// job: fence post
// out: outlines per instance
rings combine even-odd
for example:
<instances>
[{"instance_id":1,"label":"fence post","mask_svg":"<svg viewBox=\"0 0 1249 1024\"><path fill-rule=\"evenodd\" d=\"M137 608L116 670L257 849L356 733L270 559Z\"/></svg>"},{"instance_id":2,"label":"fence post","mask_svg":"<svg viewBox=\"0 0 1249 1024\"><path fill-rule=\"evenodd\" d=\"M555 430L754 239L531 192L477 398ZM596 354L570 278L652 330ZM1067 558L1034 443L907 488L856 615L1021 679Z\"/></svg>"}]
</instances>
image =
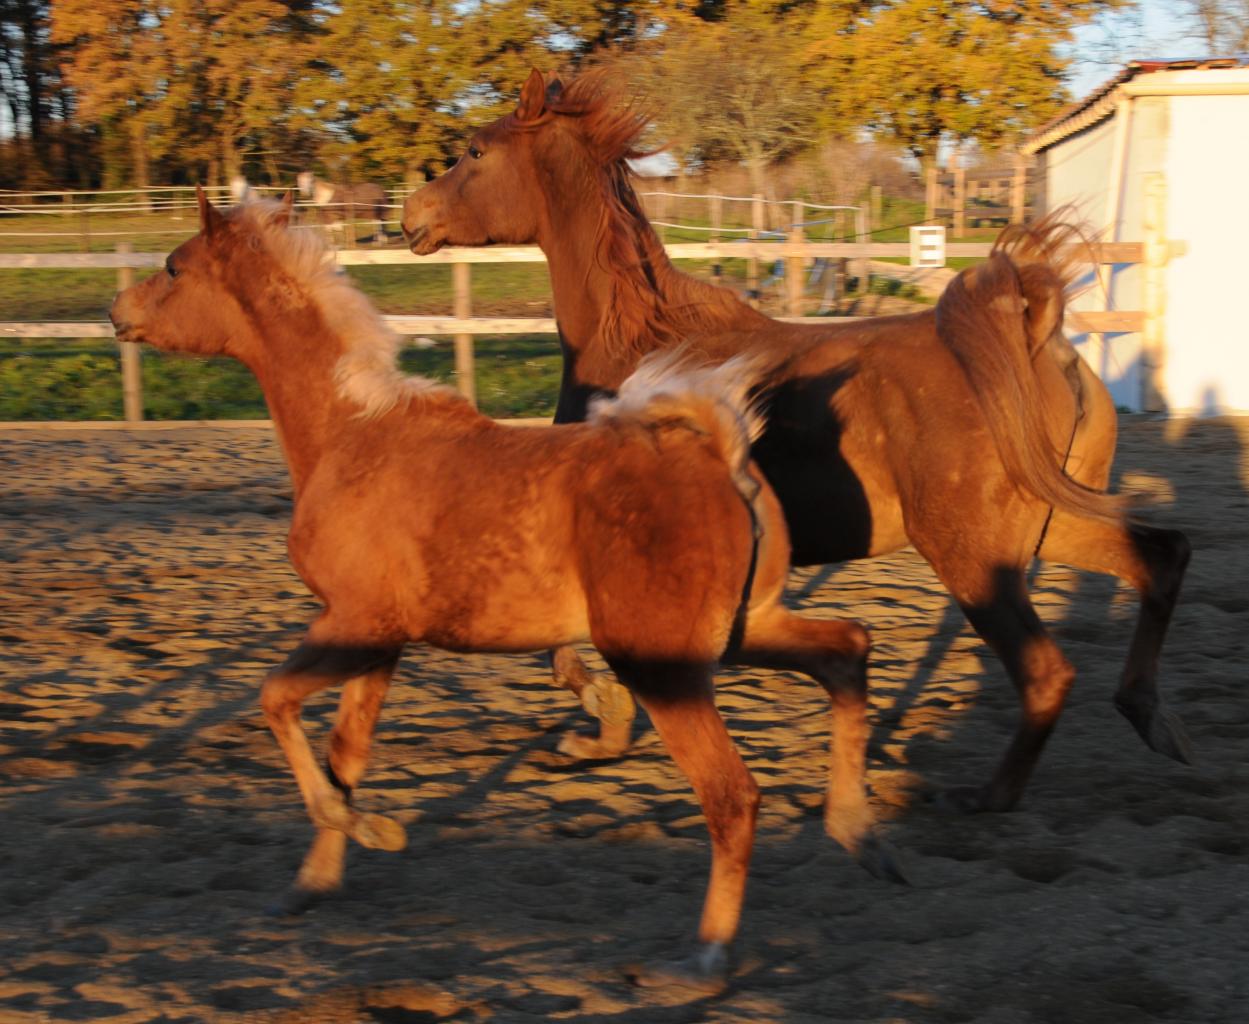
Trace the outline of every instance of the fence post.
<instances>
[{"instance_id":1,"label":"fence post","mask_svg":"<svg viewBox=\"0 0 1249 1024\"><path fill-rule=\"evenodd\" d=\"M787 304L790 317L803 316L804 262L803 257L799 251L787 256L786 265ZM793 201L793 217L788 240L791 246L802 246L804 242L804 230L803 226L805 205L802 200Z\"/></svg>"},{"instance_id":2,"label":"fence post","mask_svg":"<svg viewBox=\"0 0 1249 1024\"><path fill-rule=\"evenodd\" d=\"M859 292L865 295L870 292L870 259L867 248L870 238L870 233L868 221L868 211L861 206L855 212L857 242L860 247L858 255L858 272Z\"/></svg>"},{"instance_id":3,"label":"fence post","mask_svg":"<svg viewBox=\"0 0 1249 1024\"><path fill-rule=\"evenodd\" d=\"M763 228L764 208L762 195L754 192L751 207L752 225L749 237L753 242L760 238ZM747 262L747 289L749 295L756 296L759 288L758 260L753 254ZM752 305L758 305L758 298L752 298Z\"/></svg>"},{"instance_id":4,"label":"fence post","mask_svg":"<svg viewBox=\"0 0 1249 1024\"><path fill-rule=\"evenodd\" d=\"M722 197L718 194L709 196L711 230L710 235L710 241L717 244L720 240L720 230L722 226ZM712 274L715 279L721 276L721 265L717 256L712 265Z\"/></svg>"},{"instance_id":5,"label":"fence post","mask_svg":"<svg viewBox=\"0 0 1249 1024\"><path fill-rule=\"evenodd\" d=\"M471 334L457 333L454 338L456 380L458 391L476 406L473 338ZM469 263L456 261L452 266L454 305L454 317L465 319L471 317L471 276Z\"/></svg>"},{"instance_id":6,"label":"fence post","mask_svg":"<svg viewBox=\"0 0 1249 1024\"><path fill-rule=\"evenodd\" d=\"M957 158L957 164L953 171L953 236L962 238L966 236L966 172L962 164L961 158Z\"/></svg>"},{"instance_id":7,"label":"fence post","mask_svg":"<svg viewBox=\"0 0 1249 1024\"><path fill-rule=\"evenodd\" d=\"M870 193L870 219L868 227L869 234L879 230L883 228L883 206L881 185L872 185Z\"/></svg>"},{"instance_id":8,"label":"fence post","mask_svg":"<svg viewBox=\"0 0 1249 1024\"><path fill-rule=\"evenodd\" d=\"M1011 183L1010 199L1011 213L1010 224L1022 224L1025 219L1025 201L1027 164L1023 154L1017 154L1014 165L1014 171Z\"/></svg>"},{"instance_id":9,"label":"fence post","mask_svg":"<svg viewBox=\"0 0 1249 1024\"><path fill-rule=\"evenodd\" d=\"M122 377L123 405L124 418L126 422L139 422L143 420L141 354L137 343L119 342ZM130 287L134 282L134 272L132 267L123 266L118 268L117 282L119 291ZM133 244L127 241L116 243L116 252L120 255L126 255L133 252Z\"/></svg>"},{"instance_id":10,"label":"fence post","mask_svg":"<svg viewBox=\"0 0 1249 1024\"><path fill-rule=\"evenodd\" d=\"M926 176L926 187L925 196L926 202L925 223L930 224L935 221L938 205L937 188L938 169L935 164L927 169Z\"/></svg>"}]
</instances>

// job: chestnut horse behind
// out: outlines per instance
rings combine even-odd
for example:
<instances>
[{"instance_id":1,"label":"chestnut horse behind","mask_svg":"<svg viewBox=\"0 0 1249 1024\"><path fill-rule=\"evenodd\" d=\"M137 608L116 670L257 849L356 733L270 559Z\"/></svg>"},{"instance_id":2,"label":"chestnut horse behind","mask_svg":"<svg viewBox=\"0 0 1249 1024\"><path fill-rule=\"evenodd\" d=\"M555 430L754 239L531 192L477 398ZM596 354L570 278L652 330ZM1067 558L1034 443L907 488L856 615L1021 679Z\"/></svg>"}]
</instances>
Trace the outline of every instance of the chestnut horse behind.
<instances>
[{"instance_id":1,"label":"chestnut horse behind","mask_svg":"<svg viewBox=\"0 0 1249 1024\"><path fill-rule=\"evenodd\" d=\"M768 426L752 452L785 508L796 564L819 564L880 555L911 544L926 558L981 637L1001 659L1020 695L1023 715L1004 758L985 785L950 790L945 802L964 810L1005 810L1016 804L1061 710L1075 673L1032 607L1024 572L1035 557L1115 575L1137 588L1143 603L1115 703L1152 749L1187 762L1189 746L1179 721L1165 709L1156 684L1158 658L1190 552L1183 534L1126 521L1117 501L1105 495L1116 440L1116 412L1105 388L1061 333L1075 232L1053 219L1005 233L985 264L961 272L932 311L846 323L824 320L798 325L772 321L726 290L676 271L643 213L627 165L647 121L609 78L593 72L564 85L535 71L525 83L517 110L474 133L457 165L405 201L402 225L414 253L429 254L444 245L539 244L548 259L564 366L556 422L583 420L591 395L614 392L646 353L688 343L715 362L746 351L767 362L759 390L768 403ZM615 756L628 745L628 714L604 722L600 738L567 736L561 748L581 756ZM617 706L569 650L556 652L556 676L603 708Z\"/></svg>"},{"instance_id":2,"label":"chestnut horse behind","mask_svg":"<svg viewBox=\"0 0 1249 1024\"><path fill-rule=\"evenodd\" d=\"M758 805L757 786L738 755L713 702L712 672L720 660L792 670L813 676L830 694L833 740L825 823L830 833L878 875L897 877L889 849L875 838L864 788L867 633L855 623L800 618L780 604L790 557L780 505L747 458L754 420L743 398L751 380L747 363L680 372L650 363L577 426L505 427L480 414L452 390L395 370L396 337L336 267L316 232L289 228L290 203L254 202L222 215L200 194L202 231L170 254L164 271L119 294L111 313L119 338L201 355L232 355L252 369L264 390L291 472L296 499L288 546L294 567L325 606L298 649L262 686L263 713L288 759L317 834L289 897L291 910L340 885L347 836L371 848L400 849L405 837L396 821L354 809L349 798L364 771L370 740L395 665L405 644L422 642L457 651L521 652L590 639L646 709L668 750L694 787L712 833L712 868L694 957L653 971L646 979L716 987L726 974L726 946L737 930ZM329 745L328 774L319 768L299 720L301 704L312 693L340 682L345 686Z\"/></svg>"}]
</instances>

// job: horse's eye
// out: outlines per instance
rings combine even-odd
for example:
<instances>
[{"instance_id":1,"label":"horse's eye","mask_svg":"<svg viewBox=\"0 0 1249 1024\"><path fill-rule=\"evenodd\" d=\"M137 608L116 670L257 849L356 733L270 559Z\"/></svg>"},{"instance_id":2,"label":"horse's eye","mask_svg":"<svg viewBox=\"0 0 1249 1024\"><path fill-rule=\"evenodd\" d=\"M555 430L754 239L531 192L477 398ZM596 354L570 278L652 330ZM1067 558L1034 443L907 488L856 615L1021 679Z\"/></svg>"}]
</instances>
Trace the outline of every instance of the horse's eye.
<instances>
[{"instance_id":1,"label":"horse's eye","mask_svg":"<svg viewBox=\"0 0 1249 1024\"><path fill-rule=\"evenodd\" d=\"M165 264L165 269L170 278L176 278L178 275L178 271L173 264L171 260L167 260Z\"/></svg>"},{"instance_id":2,"label":"horse's eye","mask_svg":"<svg viewBox=\"0 0 1249 1024\"><path fill-rule=\"evenodd\" d=\"M468 149L468 155L475 160L479 159L485 154L475 146L470 145Z\"/></svg>"}]
</instances>

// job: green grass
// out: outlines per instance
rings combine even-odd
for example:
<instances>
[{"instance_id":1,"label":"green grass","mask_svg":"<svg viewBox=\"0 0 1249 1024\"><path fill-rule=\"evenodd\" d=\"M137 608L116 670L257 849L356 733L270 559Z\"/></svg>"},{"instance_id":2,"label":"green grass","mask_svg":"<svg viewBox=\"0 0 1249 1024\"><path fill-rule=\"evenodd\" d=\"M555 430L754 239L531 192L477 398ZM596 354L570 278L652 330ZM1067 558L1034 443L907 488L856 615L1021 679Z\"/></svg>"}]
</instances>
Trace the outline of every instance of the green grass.
<instances>
[{"instance_id":1,"label":"green grass","mask_svg":"<svg viewBox=\"0 0 1249 1024\"><path fill-rule=\"evenodd\" d=\"M96 339L62 341L6 339L0 342L0 420L121 420L122 414L120 359L116 344ZM245 367L233 360L181 357L143 348L141 358L145 419L267 419L268 412L256 381ZM556 338L540 334L476 338L476 380L479 405L486 414L499 418L548 416L553 413L561 374L561 357ZM399 362L404 370L454 384L454 356L450 338L430 349L404 348Z\"/></svg>"}]
</instances>

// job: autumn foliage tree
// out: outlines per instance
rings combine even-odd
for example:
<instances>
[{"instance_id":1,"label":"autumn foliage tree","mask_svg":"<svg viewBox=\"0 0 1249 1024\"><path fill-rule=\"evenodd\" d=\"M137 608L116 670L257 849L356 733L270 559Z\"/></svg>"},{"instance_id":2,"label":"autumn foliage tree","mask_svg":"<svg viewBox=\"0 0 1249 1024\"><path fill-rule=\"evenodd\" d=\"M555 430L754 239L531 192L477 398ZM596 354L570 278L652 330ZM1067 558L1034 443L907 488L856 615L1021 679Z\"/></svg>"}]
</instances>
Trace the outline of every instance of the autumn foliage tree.
<instances>
[{"instance_id":1,"label":"autumn foliage tree","mask_svg":"<svg viewBox=\"0 0 1249 1024\"><path fill-rule=\"evenodd\" d=\"M616 61L655 101L659 132L686 163L730 162L746 168L757 191L774 162L818 150L835 140L871 137L899 144L927 163L945 140L975 140L984 148L1009 144L1064 103L1065 48L1079 24L1128 0L493 0L0 0L0 98L13 111L7 120L19 134L45 131L57 117L96 141L81 158L100 161L91 174L114 183L221 181L238 172L254 180L284 183L309 166L337 179L414 180L438 171L457 154L471 128L507 109L530 66L572 70L586 62ZM1190 0L1194 4L1234 6L1245 0Z\"/></svg>"},{"instance_id":2,"label":"autumn foliage tree","mask_svg":"<svg viewBox=\"0 0 1249 1024\"><path fill-rule=\"evenodd\" d=\"M975 140L990 149L1016 138L1054 114L1069 99L1062 76L1067 64L1061 49L1072 41L1074 29L1106 10L1123 5L1123 0L887 0L851 35L853 73L847 99L862 111L866 126L901 144L924 165L933 163L942 139Z\"/></svg>"}]
</instances>

